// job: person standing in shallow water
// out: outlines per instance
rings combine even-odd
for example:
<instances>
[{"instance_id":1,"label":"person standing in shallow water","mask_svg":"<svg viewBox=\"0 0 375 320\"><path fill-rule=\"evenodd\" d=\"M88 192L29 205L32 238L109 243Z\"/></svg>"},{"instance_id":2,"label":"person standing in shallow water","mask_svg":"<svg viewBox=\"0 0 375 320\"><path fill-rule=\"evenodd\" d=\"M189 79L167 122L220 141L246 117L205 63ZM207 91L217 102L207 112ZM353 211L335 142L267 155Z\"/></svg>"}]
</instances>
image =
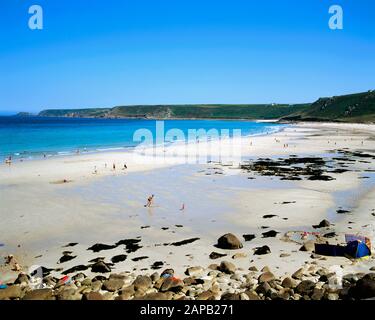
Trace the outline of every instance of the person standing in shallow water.
<instances>
[{"instance_id":1,"label":"person standing in shallow water","mask_svg":"<svg viewBox=\"0 0 375 320\"><path fill-rule=\"evenodd\" d=\"M154 194L153 194L149 197L148 197L147 202L146 206L145 204L144 207L151 207L154 197Z\"/></svg>"}]
</instances>

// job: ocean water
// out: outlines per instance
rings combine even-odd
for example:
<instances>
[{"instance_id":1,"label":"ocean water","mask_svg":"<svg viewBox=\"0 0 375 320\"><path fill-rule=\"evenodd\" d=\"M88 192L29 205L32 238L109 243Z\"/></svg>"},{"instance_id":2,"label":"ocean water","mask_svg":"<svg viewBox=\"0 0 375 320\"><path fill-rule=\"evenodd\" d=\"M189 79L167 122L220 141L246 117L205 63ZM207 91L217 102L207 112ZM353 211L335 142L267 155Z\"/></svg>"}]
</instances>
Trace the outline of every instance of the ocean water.
<instances>
[{"instance_id":1,"label":"ocean water","mask_svg":"<svg viewBox=\"0 0 375 320\"><path fill-rule=\"evenodd\" d=\"M55 156L72 154L79 150L83 152L94 152L135 147L140 142L134 141L134 133L141 129L149 130L155 140L156 134L156 120L136 119L93 119L69 118L30 117L0 116L0 158L9 157L31 159L46 156ZM278 131L286 125L279 124L243 121L217 120L166 120L158 123L164 125L164 133L171 129L180 129L187 138L189 129L201 129L208 130L213 129L229 131L231 137L234 129L241 130L242 136L267 134Z\"/></svg>"}]
</instances>

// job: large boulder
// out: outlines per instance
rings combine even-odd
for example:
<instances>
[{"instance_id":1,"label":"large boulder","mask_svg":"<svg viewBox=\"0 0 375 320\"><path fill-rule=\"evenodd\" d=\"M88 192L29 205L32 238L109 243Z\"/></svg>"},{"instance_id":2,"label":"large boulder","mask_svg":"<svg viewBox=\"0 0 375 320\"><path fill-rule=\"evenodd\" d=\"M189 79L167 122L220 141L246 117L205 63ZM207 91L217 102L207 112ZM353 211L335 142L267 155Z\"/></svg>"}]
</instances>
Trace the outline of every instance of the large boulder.
<instances>
[{"instance_id":1,"label":"large boulder","mask_svg":"<svg viewBox=\"0 0 375 320\"><path fill-rule=\"evenodd\" d=\"M292 278L297 279L302 279L302 278L304 274L304 270L305 269L301 268L299 269L295 272L293 273Z\"/></svg>"},{"instance_id":2,"label":"large boulder","mask_svg":"<svg viewBox=\"0 0 375 320\"><path fill-rule=\"evenodd\" d=\"M256 293L265 295L269 292L270 292L272 288L271 287L268 283L269 282L264 282L260 284L256 287Z\"/></svg>"},{"instance_id":3,"label":"large boulder","mask_svg":"<svg viewBox=\"0 0 375 320\"><path fill-rule=\"evenodd\" d=\"M242 243L240 241L234 234L230 233L221 236L218 240L217 248L218 247L222 249L239 249L243 247Z\"/></svg>"},{"instance_id":4,"label":"large boulder","mask_svg":"<svg viewBox=\"0 0 375 320\"><path fill-rule=\"evenodd\" d=\"M273 273L269 271L267 271L263 273L259 276L258 281L259 283L268 282L269 282L275 279L275 277Z\"/></svg>"},{"instance_id":5,"label":"large boulder","mask_svg":"<svg viewBox=\"0 0 375 320\"><path fill-rule=\"evenodd\" d=\"M180 292L184 286L184 282L180 279L173 277L169 277L164 280L160 289L160 291L164 292L169 291L176 292Z\"/></svg>"},{"instance_id":6,"label":"large boulder","mask_svg":"<svg viewBox=\"0 0 375 320\"><path fill-rule=\"evenodd\" d=\"M105 263L106 262L100 261L92 265L91 271L95 273L107 273L111 271L111 268Z\"/></svg>"},{"instance_id":7,"label":"large boulder","mask_svg":"<svg viewBox=\"0 0 375 320\"><path fill-rule=\"evenodd\" d=\"M170 296L165 293L161 292L156 292L154 293L150 293L145 295L145 296L135 299L136 300L169 300L170 298Z\"/></svg>"},{"instance_id":8,"label":"large boulder","mask_svg":"<svg viewBox=\"0 0 375 320\"><path fill-rule=\"evenodd\" d=\"M134 281L133 283L135 291L136 290L145 291L150 288L152 287L152 281L150 277L146 276L139 275Z\"/></svg>"},{"instance_id":9,"label":"large boulder","mask_svg":"<svg viewBox=\"0 0 375 320\"><path fill-rule=\"evenodd\" d=\"M221 296L221 300L240 300L240 294L238 293L231 293L227 292L225 293Z\"/></svg>"},{"instance_id":10,"label":"large boulder","mask_svg":"<svg viewBox=\"0 0 375 320\"><path fill-rule=\"evenodd\" d=\"M57 299L60 300L81 300L82 298L82 294L81 294L75 289L71 288L67 288L65 289L60 291L57 295Z\"/></svg>"},{"instance_id":11,"label":"large boulder","mask_svg":"<svg viewBox=\"0 0 375 320\"><path fill-rule=\"evenodd\" d=\"M119 279L109 279L103 283L103 285L102 289L111 292L115 292L121 289L124 285L125 284L123 280Z\"/></svg>"},{"instance_id":12,"label":"large boulder","mask_svg":"<svg viewBox=\"0 0 375 320\"><path fill-rule=\"evenodd\" d=\"M247 290L249 291L245 291L245 293L248 297L249 300L260 300L260 298L256 292L254 291L253 291Z\"/></svg>"},{"instance_id":13,"label":"large boulder","mask_svg":"<svg viewBox=\"0 0 375 320\"><path fill-rule=\"evenodd\" d=\"M236 266L232 263L227 261L222 261L219 267L219 269L220 271L228 274L234 274L236 270Z\"/></svg>"},{"instance_id":14,"label":"large boulder","mask_svg":"<svg viewBox=\"0 0 375 320\"><path fill-rule=\"evenodd\" d=\"M210 290L206 290L208 291L205 291L199 294L196 298L196 300L215 300L215 294Z\"/></svg>"},{"instance_id":15,"label":"large boulder","mask_svg":"<svg viewBox=\"0 0 375 320\"><path fill-rule=\"evenodd\" d=\"M323 228L328 227L332 224L327 220L325 219L321 221L318 225L315 225L312 227L317 228Z\"/></svg>"},{"instance_id":16,"label":"large boulder","mask_svg":"<svg viewBox=\"0 0 375 320\"><path fill-rule=\"evenodd\" d=\"M153 282L155 282L159 280L160 278L160 277L159 273L155 272L150 276L150 277ZM174 269L169 269L172 270ZM174 274L174 271L173 272Z\"/></svg>"},{"instance_id":17,"label":"large boulder","mask_svg":"<svg viewBox=\"0 0 375 320\"><path fill-rule=\"evenodd\" d=\"M103 295L98 292L91 292L84 294L82 298L82 300L91 300L95 301L98 300L103 300Z\"/></svg>"},{"instance_id":18,"label":"large boulder","mask_svg":"<svg viewBox=\"0 0 375 320\"><path fill-rule=\"evenodd\" d=\"M24 285L29 283L29 279L28 275L24 273L20 273L14 283L15 284L20 284Z\"/></svg>"},{"instance_id":19,"label":"large boulder","mask_svg":"<svg viewBox=\"0 0 375 320\"><path fill-rule=\"evenodd\" d=\"M305 281L301 281L295 289L296 292L303 296L305 295L309 295L313 293L315 287L315 283L309 280L303 280Z\"/></svg>"},{"instance_id":20,"label":"large boulder","mask_svg":"<svg viewBox=\"0 0 375 320\"><path fill-rule=\"evenodd\" d=\"M375 280L372 276L366 275L361 279L356 282L355 286L350 289L349 292L349 296L350 296L356 299L367 299L375 297Z\"/></svg>"},{"instance_id":21,"label":"large boulder","mask_svg":"<svg viewBox=\"0 0 375 320\"><path fill-rule=\"evenodd\" d=\"M5 300L21 298L22 294L22 290L20 286L18 285L13 285L4 289L0 289L0 300Z\"/></svg>"},{"instance_id":22,"label":"large boulder","mask_svg":"<svg viewBox=\"0 0 375 320\"><path fill-rule=\"evenodd\" d=\"M289 277L287 277L283 279L281 286L285 288L295 288L297 285L297 281Z\"/></svg>"},{"instance_id":23,"label":"large boulder","mask_svg":"<svg viewBox=\"0 0 375 320\"><path fill-rule=\"evenodd\" d=\"M186 269L185 274L192 277L198 277L202 275L204 271L204 268L199 266L195 266L197 267L190 267Z\"/></svg>"},{"instance_id":24,"label":"large boulder","mask_svg":"<svg viewBox=\"0 0 375 320\"><path fill-rule=\"evenodd\" d=\"M313 291L313 293L311 297L312 300L322 300L324 296L325 292L325 289L323 288L317 288L315 287Z\"/></svg>"},{"instance_id":25,"label":"large boulder","mask_svg":"<svg viewBox=\"0 0 375 320\"><path fill-rule=\"evenodd\" d=\"M36 290L35 290L27 292L23 299L26 300L55 300L52 289L38 289Z\"/></svg>"}]
</instances>

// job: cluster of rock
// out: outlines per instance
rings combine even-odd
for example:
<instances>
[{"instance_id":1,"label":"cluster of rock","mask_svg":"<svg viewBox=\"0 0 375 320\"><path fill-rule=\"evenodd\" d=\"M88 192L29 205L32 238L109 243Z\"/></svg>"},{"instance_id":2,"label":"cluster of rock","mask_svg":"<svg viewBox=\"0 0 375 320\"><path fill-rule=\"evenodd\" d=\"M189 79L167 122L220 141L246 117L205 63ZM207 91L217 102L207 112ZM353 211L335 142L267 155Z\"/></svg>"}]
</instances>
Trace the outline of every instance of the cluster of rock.
<instances>
[{"instance_id":1,"label":"cluster of rock","mask_svg":"<svg viewBox=\"0 0 375 320\"><path fill-rule=\"evenodd\" d=\"M350 171L347 167L343 168L340 167L340 160L335 158L336 153L332 153L332 158L312 157L303 157L291 156L287 158L280 158L276 160L267 158L262 158L252 161L248 161L240 165L240 168L248 172L263 176L275 176L280 177L281 180L301 180L305 179L314 181L318 180L323 181L328 181L336 179L326 174L329 173L341 173ZM335 161L335 169L331 170L328 164Z\"/></svg>"},{"instance_id":2,"label":"cluster of rock","mask_svg":"<svg viewBox=\"0 0 375 320\"><path fill-rule=\"evenodd\" d=\"M232 263L227 261L223 261L219 264L212 264L207 269L199 266L186 268L184 279L176 277L173 269L166 269L160 273L156 272L150 275L138 275L128 272L116 274L112 273L107 277L101 275L90 279L83 273L78 273L67 281L48 276L43 279L42 284L43 288L34 289L28 275L21 273L13 284L8 284L7 288L0 290L0 300L16 299L33 300L175 300L315 300L363 299L375 298L375 273L365 274L353 274L340 277L335 273L331 273L326 269L313 264L307 264L290 276L276 277L268 266L259 271L253 266L247 270L239 269Z\"/></svg>"},{"instance_id":3,"label":"cluster of rock","mask_svg":"<svg viewBox=\"0 0 375 320\"><path fill-rule=\"evenodd\" d=\"M31 300L198 300L332 300L375 299L375 273L364 274L348 274L342 277L343 271L331 272L314 261L288 276L277 277L267 265L259 271L255 266L251 266L246 270L239 268L233 263L225 260L217 264L212 264L206 268L199 266L187 268L183 278L177 277L173 269L166 269L160 273L156 272L151 274L137 275L131 272L111 273L111 269L104 262L99 259L92 267L91 271L101 274L93 278L87 277L78 266L74 270L69 268L69 272L76 274L71 277L65 276L60 279L47 275L37 283L26 274L20 273L17 279L11 284L0 290L0 300L18 299ZM244 247L235 235L228 233L219 238L216 246L221 249L235 250ZM263 246L255 249L254 254L267 254L271 251L268 246ZM300 250L306 251L313 251L313 243L306 242ZM210 255L211 260L221 258L227 255L214 252ZM326 225L327 221L323 221L317 226ZM232 257L243 254L238 253Z\"/></svg>"}]
</instances>

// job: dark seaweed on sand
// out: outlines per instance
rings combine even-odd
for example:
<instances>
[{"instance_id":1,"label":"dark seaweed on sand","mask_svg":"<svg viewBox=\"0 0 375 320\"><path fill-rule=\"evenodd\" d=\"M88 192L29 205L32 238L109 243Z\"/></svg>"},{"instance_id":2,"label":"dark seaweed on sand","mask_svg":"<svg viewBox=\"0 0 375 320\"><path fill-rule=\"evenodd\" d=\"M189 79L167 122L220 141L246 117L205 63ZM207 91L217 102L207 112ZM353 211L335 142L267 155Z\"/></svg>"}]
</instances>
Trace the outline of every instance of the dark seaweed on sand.
<instances>
[{"instance_id":1,"label":"dark seaweed on sand","mask_svg":"<svg viewBox=\"0 0 375 320\"><path fill-rule=\"evenodd\" d=\"M117 263L125 261L127 257L127 255L123 255L123 254L121 255L117 255L111 258L112 263Z\"/></svg>"},{"instance_id":2,"label":"dark seaweed on sand","mask_svg":"<svg viewBox=\"0 0 375 320\"><path fill-rule=\"evenodd\" d=\"M157 269L161 269L164 264L162 261L157 261L152 264L154 265L151 265L151 269L155 270Z\"/></svg>"},{"instance_id":3,"label":"dark seaweed on sand","mask_svg":"<svg viewBox=\"0 0 375 320\"><path fill-rule=\"evenodd\" d=\"M200 238L190 238L192 239L188 239L177 242L172 243L169 245L175 246L179 246L189 244L198 240L200 240Z\"/></svg>"},{"instance_id":4,"label":"dark seaweed on sand","mask_svg":"<svg viewBox=\"0 0 375 320\"><path fill-rule=\"evenodd\" d=\"M117 245L110 245L97 243L97 244L94 245L88 248L87 250L92 250L94 252L100 252L100 251L113 249L117 247Z\"/></svg>"},{"instance_id":5,"label":"dark seaweed on sand","mask_svg":"<svg viewBox=\"0 0 375 320\"><path fill-rule=\"evenodd\" d=\"M279 232L272 230L269 231L264 233L262 233L262 236L263 238L276 237L276 236Z\"/></svg>"},{"instance_id":6,"label":"dark seaweed on sand","mask_svg":"<svg viewBox=\"0 0 375 320\"><path fill-rule=\"evenodd\" d=\"M131 260L135 262L138 261L143 260L149 258L148 256L139 256L141 257L136 257L132 259Z\"/></svg>"},{"instance_id":7,"label":"dark seaweed on sand","mask_svg":"<svg viewBox=\"0 0 375 320\"><path fill-rule=\"evenodd\" d=\"M348 171L343 169L334 169L332 172L327 170L332 167L328 164L334 160L332 159L327 160L320 157L290 157L288 158L281 158L273 160L268 158L260 158L254 161L250 161L241 165L240 168L248 172L253 172L263 176L275 176L280 177L281 180L300 180L305 179L315 181L315 180L326 181L334 180L334 178L328 175L329 172L338 173L342 173Z\"/></svg>"},{"instance_id":8,"label":"dark seaweed on sand","mask_svg":"<svg viewBox=\"0 0 375 320\"><path fill-rule=\"evenodd\" d=\"M62 247L72 247L77 245L79 243L69 243L66 245Z\"/></svg>"},{"instance_id":9,"label":"dark seaweed on sand","mask_svg":"<svg viewBox=\"0 0 375 320\"><path fill-rule=\"evenodd\" d=\"M256 236L253 234L244 234L243 237L245 240L245 241L249 241L253 240Z\"/></svg>"},{"instance_id":10,"label":"dark seaweed on sand","mask_svg":"<svg viewBox=\"0 0 375 320\"><path fill-rule=\"evenodd\" d=\"M88 266L82 265L79 265L75 266L61 273L65 275L72 273L74 273L80 271L84 271L88 269L90 267Z\"/></svg>"}]
</instances>

